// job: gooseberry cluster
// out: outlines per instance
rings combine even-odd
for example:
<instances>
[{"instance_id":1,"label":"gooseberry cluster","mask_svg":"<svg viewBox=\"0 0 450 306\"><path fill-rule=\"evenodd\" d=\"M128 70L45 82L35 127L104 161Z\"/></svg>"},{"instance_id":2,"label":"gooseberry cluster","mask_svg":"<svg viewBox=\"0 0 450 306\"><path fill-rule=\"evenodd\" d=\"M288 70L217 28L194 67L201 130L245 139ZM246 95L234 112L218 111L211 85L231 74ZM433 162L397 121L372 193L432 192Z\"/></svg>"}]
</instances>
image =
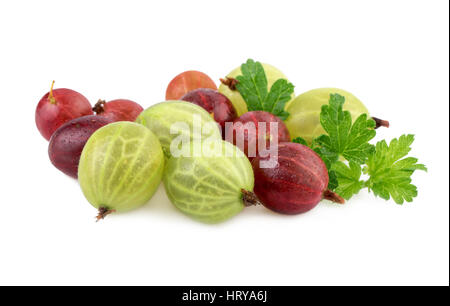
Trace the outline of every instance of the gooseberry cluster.
<instances>
[{"instance_id":1,"label":"gooseberry cluster","mask_svg":"<svg viewBox=\"0 0 450 306\"><path fill-rule=\"evenodd\" d=\"M315 151L305 144L290 142L299 136L309 141L324 133L319 118L321 107L326 104L331 93L344 94L349 101L345 106L354 119L359 115L368 112L364 105L350 93L334 88L317 89L295 97L284 74L273 66L262 64L265 83L271 91L267 93L266 105L254 111L254 97L243 96L237 88L245 82L239 78L243 72L239 66L221 80L219 88L209 76L199 71L186 71L176 76L169 84L166 91L166 101L156 104L144 110L138 103L126 99L100 100L93 106L82 94L70 89L53 89L53 81L50 91L41 98L36 110L36 126L49 143L48 151L51 162L57 169L78 180L85 197L98 211L98 220L111 213L127 211L147 203L163 180L168 198L180 211L197 220L208 223L216 223L226 220L240 212L246 206L261 204L273 211L285 214L299 214L312 209L323 199L344 204L344 199L329 189L329 173L323 160ZM279 105L269 105L278 91L290 100L281 110ZM285 121L280 115L285 109L289 115ZM254 86L260 86L262 80L255 80ZM277 160L268 167L274 154ZM380 125L388 125L385 121L380 120ZM283 85L288 89L281 93ZM274 144L276 152L270 150Z\"/></svg>"}]
</instances>

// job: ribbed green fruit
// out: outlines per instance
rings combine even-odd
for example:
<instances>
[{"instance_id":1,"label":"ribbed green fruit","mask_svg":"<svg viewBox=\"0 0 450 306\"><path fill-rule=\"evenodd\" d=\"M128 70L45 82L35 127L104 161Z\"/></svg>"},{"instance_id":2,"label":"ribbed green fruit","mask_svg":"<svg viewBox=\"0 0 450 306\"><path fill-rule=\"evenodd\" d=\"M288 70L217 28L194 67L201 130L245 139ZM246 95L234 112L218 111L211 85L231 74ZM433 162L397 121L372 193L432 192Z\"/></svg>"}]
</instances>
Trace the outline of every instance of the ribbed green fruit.
<instances>
[{"instance_id":1,"label":"ribbed green fruit","mask_svg":"<svg viewBox=\"0 0 450 306\"><path fill-rule=\"evenodd\" d=\"M168 197L177 208L187 215L197 220L207 223L216 223L224 221L239 213L244 207L244 195L242 190L252 192L254 185L254 179L252 167L248 159L242 151L228 142L221 141L197 143L192 145L201 147L202 156L170 158L167 164L163 180Z\"/></svg>"},{"instance_id":2,"label":"ribbed green fruit","mask_svg":"<svg viewBox=\"0 0 450 306\"><path fill-rule=\"evenodd\" d=\"M170 147L173 140L181 134L187 135L188 139L192 140L201 138L203 140L209 138L218 139L222 139L221 133L218 125L207 111L200 107L192 103L181 101L167 101L153 105L142 112L138 117L136 121L150 129L158 137L164 152L167 157L171 157ZM174 127L181 123L185 123L186 128L179 127L177 133L171 133L171 127ZM194 122L195 118L199 118L201 122L201 129L194 129Z\"/></svg>"},{"instance_id":3,"label":"ribbed green fruit","mask_svg":"<svg viewBox=\"0 0 450 306\"><path fill-rule=\"evenodd\" d=\"M88 201L96 208L107 211L114 210L119 212L133 209L147 203L154 193L161 181L164 167L164 155L157 137L149 130L143 126L132 122L117 122L105 126L96 131L89 139L82 152L78 172L79 183L84 194Z\"/></svg>"},{"instance_id":4,"label":"ribbed green fruit","mask_svg":"<svg viewBox=\"0 0 450 306\"><path fill-rule=\"evenodd\" d=\"M240 116L247 112L248 112L247 105L243 98L237 90L232 90L227 86L223 84L220 84L218 91L227 97L231 101L237 112L238 116ZM262 63L266 75L268 86L269 91L271 87L278 79L287 79L287 77L278 69L271 65ZM226 76L230 78L235 78L242 74L240 65ZM292 97L293 99L295 95L293 93Z\"/></svg>"},{"instance_id":5,"label":"ribbed green fruit","mask_svg":"<svg viewBox=\"0 0 450 306\"><path fill-rule=\"evenodd\" d=\"M287 105L286 110L290 115L289 116L285 123L290 133L292 139L300 136L310 143L315 138L326 133L323 129L320 123L320 118L321 106L329 104L330 94L339 94L345 97L345 102L342 109L349 111L351 114L353 121L364 113L368 114L368 110L360 100L350 93L341 89L333 88L321 88L317 89L313 89L298 96Z\"/></svg>"}]
</instances>

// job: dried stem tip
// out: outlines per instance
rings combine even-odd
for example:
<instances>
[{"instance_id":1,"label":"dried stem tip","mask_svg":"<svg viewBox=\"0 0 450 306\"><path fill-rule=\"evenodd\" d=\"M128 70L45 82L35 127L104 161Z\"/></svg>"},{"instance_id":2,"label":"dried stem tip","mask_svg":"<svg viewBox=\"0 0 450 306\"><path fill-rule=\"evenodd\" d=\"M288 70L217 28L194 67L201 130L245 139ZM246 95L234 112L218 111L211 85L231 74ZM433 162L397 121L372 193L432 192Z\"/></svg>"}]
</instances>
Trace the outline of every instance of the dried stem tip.
<instances>
[{"instance_id":1,"label":"dried stem tip","mask_svg":"<svg viewBox=\"0 0 450 306\"><path fill-rule=\"evenodd\" d=\"M104 207L100 207L102 208L99 208L98 214L96 218L96 222L98 222L98 221L103 219L108 215L117 211L113 210L110 210Z\"/></svg>"},{"instance_id":2,"label":"dried stem tip","mask_svg":"<svg viewBox=\"0 0 450 306\"><path fill-rule=\"evenodd\" d=\"M261 205L261 203L257 197L254 193L246 190L245 189L241 189L241 193L242 191L244 205L247 207L255 205Z\"/></svg>"},{"instance_id":3,"label":"dried stem tip","mask_svg":"<svg viewBox=\"0 0 450 306\"><path fill-rule=\"evenodd\" d=\"M336 193L328 189L326 190L325 190L323 194L323 198L339 204L343 204L345 203L345 199L340 196Z\"/></svg>"},{"instance_id":4,"label":"dried stem tip","mask_svg":"<svg viewBox=\"0 0 450 306\"><path fill-rule=\"evenodd\" d=\"M229 77L226 77L226 79L221 78L220 81L223 84L229 87L231 91L232 90L235 91L236 89L236 85L240 82L237 79Z\"/></svg>"},{"instance_id":5,"label":"dried stem tip","mask_svg":"<svg viewBox=\"0 0 450 306\"><path fill-rule=\"evenodd\" d=\"M53 93L53 89L55 82L53 79L51 86L48 97L48 101L49 100L51 104L56 104L56 99L54 97Z\"/></svg>"},{"instance_id":6,"label":"dried stem tip","mask_svg":"<svg viewBox=\"0 0 450 306\"><path fill-rule=\"evenodd\" d=\"M96 114L100 114L104 112L104 106L106 102L107 101L103 100L99 99L97 103L96 103L92 109Z\"/></svg>"},{"instance_id":7,"label":"dried stem tip","mask_svg":"<svg viewBox=\"0 0 450 306\"><path fill-rule=\"evenodd\" d=\"M383 120L376 117L372 117L372 118L375 122L376 124L375 129L379 128L380 127L384 127L389 128L389 121Z\"/></svg>"}]
</instances>

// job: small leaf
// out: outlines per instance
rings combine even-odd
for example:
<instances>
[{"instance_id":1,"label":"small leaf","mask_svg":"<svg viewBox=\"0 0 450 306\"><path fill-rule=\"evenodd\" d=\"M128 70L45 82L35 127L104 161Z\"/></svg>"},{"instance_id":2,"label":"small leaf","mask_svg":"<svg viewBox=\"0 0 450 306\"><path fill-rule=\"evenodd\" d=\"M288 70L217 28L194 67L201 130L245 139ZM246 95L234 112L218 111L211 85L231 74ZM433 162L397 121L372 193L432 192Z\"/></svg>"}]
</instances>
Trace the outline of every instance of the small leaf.
<instances>
[{"instance_id":1,"label":"small leaf","mask_svg":"<svg viewBox=\"0 0 450 306\"><path fill-rule=\"evenodd\" d=\"M269 112L279 117L283 120L287 119L289 115L284 109L287 102L291 100L291 96L294 90L294 86L285 79L279 79L272 85L271 89L264 102L264 110Z\"/></svg>"},{"instance_id":2,"label":"small leaf","mask_svg":"<svg viewBox=\"0 0 450 306\"><path fill-rule=\"evenodd\" d=\"M414 140L414 135L402 135L397 139L393 139L388 146L384 140L378 142L374 153L370 155L367 161L367 173L370 177L366 184L375 195L387 200L392 198L396 203L401 204L405 201L410 202L417 196L417 187L411 184L411 175L417 170L427 171L427 168L422 164L417 164L418 159L413 157L407 157L403 159L410 151L410 147Z\"/></svg>"},{"instance_id":3,"label":"small leaf","mask_svg":"<svg viewBox=\"0 0 450 306\"><path fill-rule=\"evenodd\" d=\"M335 191L339 185L337 177L335 172L331 170L330 172L329 170L329 180L328 189Z\"/></svg>"},{"instance_id":4,"label":"small leaf","mask_svg":"<svg viewBox=\"0 0 450 306\"><path fill-rule=\"evenodd\" d=\"M237 77L238 82L236 85L236 87L245 101L247 102L249 110L264 110L264 106L263 103L266 99L268 90L267 87L267 81L265 73L261 63L253 61L252 59L248 59L246 63L241 65L241 69L242 75Z\"/></svg>"},{"instance_id":5,"label":"small leaf","mask_svg":"<svg viewBox=\"0 0 450 306\"><path fill-rule=\"evenodd\" d=\"M308 144L305 139L302 138L302 137L298 137L292 140L293 143L298 143L303 145L308 146Z\"/></svg>"},{"instance_id":6,"label":"small leaf","mask_svg":"<svg viewBox=\"0 0 450 306\"><path fill-rule=\"evenodd\" d=\"M285 79L278 79L268 91L268 84L264 69L261 63L249 59L247 62L241 65L241 69L242 75L235 77L238 81L236 87L246 103L249 111L267 111L277 116L283 120L287 119L289 115L284 109L286 104L291 98L294 91L294 86Z\"/></svg>"},{"instance_id":7,"label":"small leaf","mask_svg":"<svg viewBox=\"0 0 450 306\"><path fill-rule=\"evenodd\" d=\"M343 110L343 105L345 101L344 97L337 94L331 94L329 104L322 106L322 110L320 116L320 121L327 135L322 135L314 140L318 145L327 149L328 151L333 152L339 156L343 156L346 160L360 164L364 164L368 156L375 151L375 147L368 142L375 137L376 133L374 129L375 123L372 119L368 119L366 114L361 114L352 125L351 113Z\"/></svg>"},{"instance_id":8,"label":"small leaf","mask_svg":"<svg viewBox=\"0 0 450 306\"><path fill-rule=\"evenodd\" d=\"M345 163L339 161L333 164L332 169L335 172L338 183L338 186L335 191L341 196L347 200L351 198L353 195L358 193L364 186L364 181L360 181L361 173L362 173L360 165L354 162L350 162L348 167Z\"/></svg>"}]
</instances>

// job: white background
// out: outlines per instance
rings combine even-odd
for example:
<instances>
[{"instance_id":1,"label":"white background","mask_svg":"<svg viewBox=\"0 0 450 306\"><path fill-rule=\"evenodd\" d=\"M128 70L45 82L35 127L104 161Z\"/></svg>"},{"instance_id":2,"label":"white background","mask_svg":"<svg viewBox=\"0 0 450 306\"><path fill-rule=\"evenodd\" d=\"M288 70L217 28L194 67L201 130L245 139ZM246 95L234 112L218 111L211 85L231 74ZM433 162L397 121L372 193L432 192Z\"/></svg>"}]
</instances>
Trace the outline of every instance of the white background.
<instances>
[{"instance_id":1,"label":"white background","mask_svg":"<svg viewBox=\"0 0 450 306\"><path fill-rule=\"evenodd\" d=\"M449 117L449 78L448 1L228 1L89 1L2 1L0 5L0 129L1 133L0 168L0 284L259 285L448 285L449 279ZM397 137L404 133L416 134L412 154L429 167L429 173L416 172L413 179L420 192L414 202L400 206L363 192L343 206L323 202L310 213L291 217L278 215L261 207L249 208L228 222L214 226L199 224L179 213L167 200L162 187L145 207L126 214L111 216L99 223L94 222L95 210L84 198L77 183L54 168L48 159L47 143L37 130L34 120L35 107L55 78L57 87L68 87L81 92L93 103L98 99L130 98L146 107L164 100L166 86L173 76L185 70L194 69L206 72L216 81L249 57L279 67L296 86L297 95L312 88L331 86L347 89L361 99L374 115L390 120L392 128L379 130L377 139Z\"/></svg>"}]
</instances>

